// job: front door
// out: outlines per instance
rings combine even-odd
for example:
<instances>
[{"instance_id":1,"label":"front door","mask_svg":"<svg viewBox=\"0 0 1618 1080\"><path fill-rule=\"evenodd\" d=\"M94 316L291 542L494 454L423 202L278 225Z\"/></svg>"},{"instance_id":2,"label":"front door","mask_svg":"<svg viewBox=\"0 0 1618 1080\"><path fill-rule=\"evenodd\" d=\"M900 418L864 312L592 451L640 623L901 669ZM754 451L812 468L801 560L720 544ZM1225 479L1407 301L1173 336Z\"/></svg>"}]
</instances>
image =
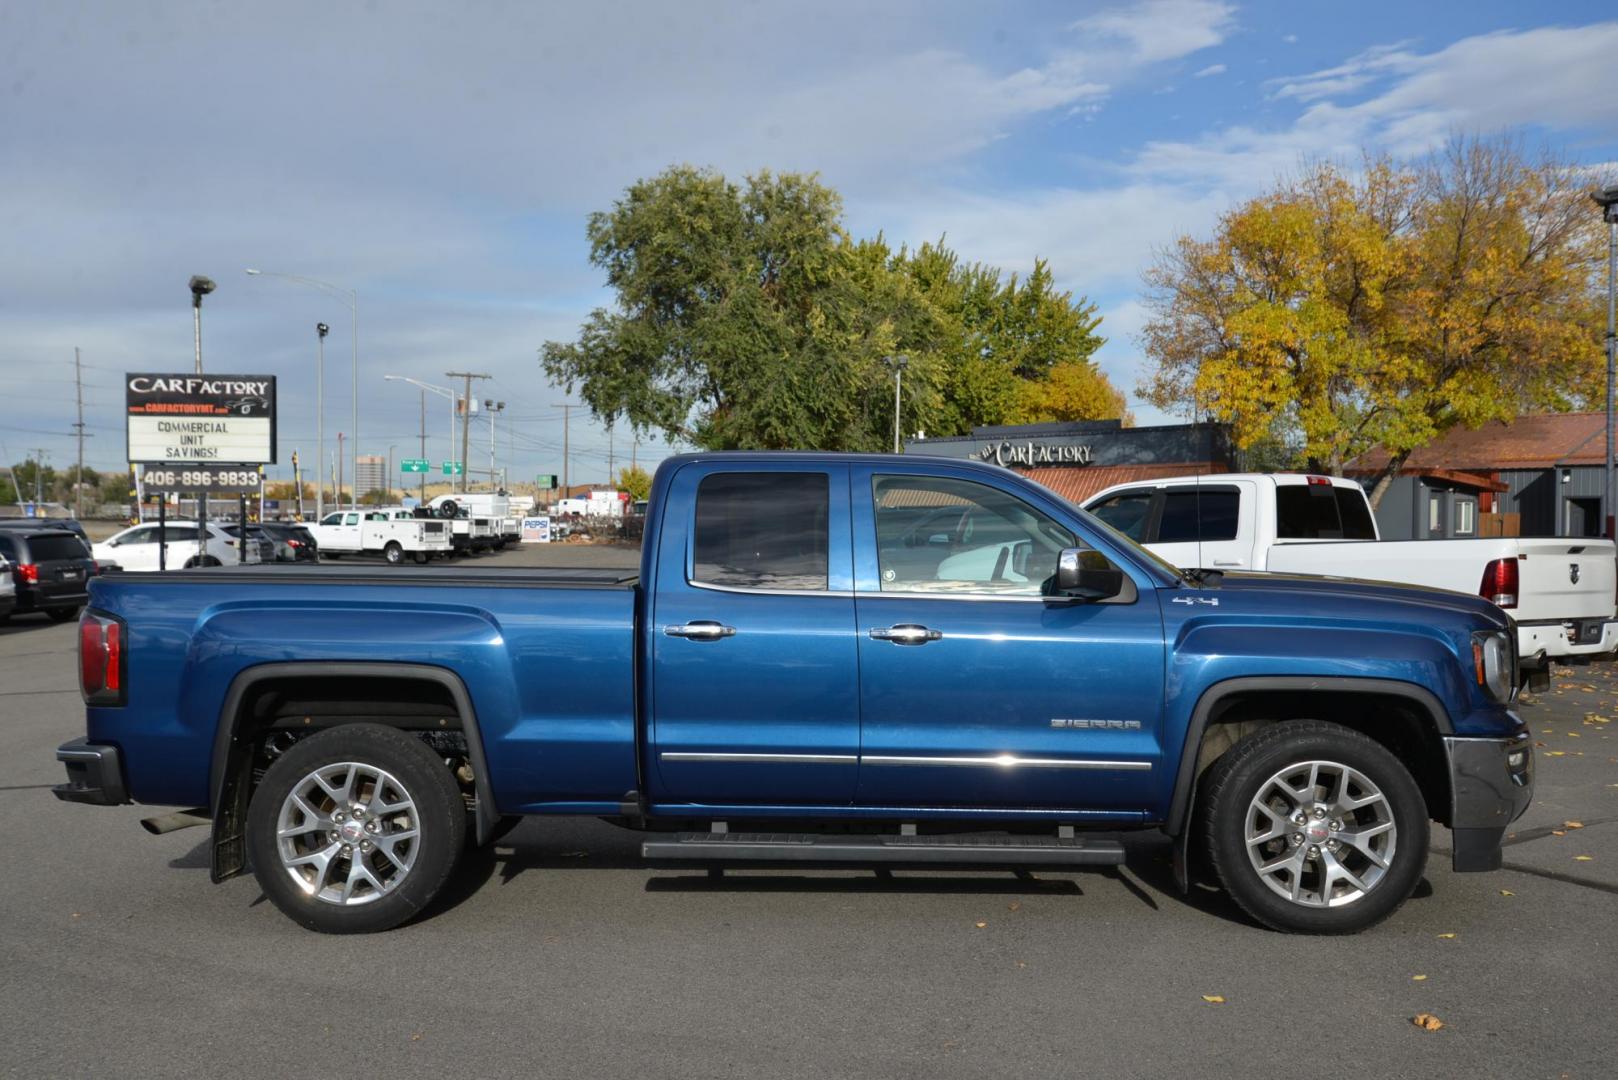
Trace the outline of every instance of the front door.
<instances>
[{"instance_id":1,"label":"front door","mask_svg":"<svg viewBox=\"0 0 1618 1080\"><path fill-rule=\"evenodd\" d=\"M1176 566L1191 569L1251 569L1254 546L1254 527L1256 494L1254 484L1239 482L1164 485L1160 491L1161 502L1149 542L1152 550Z\"/></svg>"},{"instance_id":2,"label":"front door","mask_svg":"<svg viewBox=\"0 0 1618 1080\"><path fill-rule=\"evenodd\" d=\"M666 497L667 506L685 508L679 519L663 521L649 626L650 767L661 782L653 801L764 805L848 804L856 786L859 729L846 467L752 462L741 472L714 462L692 462L676 473Z\"/></svg>"},{"instance_id":3,"label":"front door","mask_svg":"<svg viewBox=\"0 0 1618 1080\"><path fill-rule=\"evenodd\" d=\"M856 468L850 476L855 525L860 700L863 720L858 802L867 805L1046 809L1072 807L1124 813L1150 805L1158 778L1164 651L1161 618L1154 590L1136 586L1116 602L1085 603L1045 596L1061 550L1081 540L1049 509L981 482L956 478L883 475L879 468Z\"/></svg>"}]
</instances>

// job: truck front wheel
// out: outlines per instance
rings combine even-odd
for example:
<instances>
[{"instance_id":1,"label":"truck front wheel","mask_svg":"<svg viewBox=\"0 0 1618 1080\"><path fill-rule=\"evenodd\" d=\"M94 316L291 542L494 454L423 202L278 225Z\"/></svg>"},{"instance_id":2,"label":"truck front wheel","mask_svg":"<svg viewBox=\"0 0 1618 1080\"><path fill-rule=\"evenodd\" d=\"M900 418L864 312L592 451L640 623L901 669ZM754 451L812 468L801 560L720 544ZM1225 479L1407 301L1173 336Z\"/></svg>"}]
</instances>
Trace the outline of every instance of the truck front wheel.
<instances>
[{"instance_id":1,"label":"truck front wheel","mask_svg":"<svg viewBox=\"0 0 1618 1080\"><path fill-rule=\"evenodd\" d=\"M1218 881L1242 909L1264 925L1285 932L1328 934L1355 933L1385 919L1411 895L1425 868L1429 840L1427 808L1421 792L1406 767L1384 747L1354 730L1321 721L1297 720L1261 728L1220 757L1201 780L1200 833Z\"/></svg>"},{"instance_id":2,"label":"truck front wheel","mask_svg":"<svg viewBox=\"0 0 1618 1080\"><path fill-rule=\"evenodd\" d=\"M254 873L265 894L284 913L308 929L330 933L363 933L389 929L413 917L436 896L453 871L466 842L465 804L449 769L425 744L408 734L378 724L346 724L299 741L274 761L251 799L246 842Z\"/></svg>"}]
</instances>

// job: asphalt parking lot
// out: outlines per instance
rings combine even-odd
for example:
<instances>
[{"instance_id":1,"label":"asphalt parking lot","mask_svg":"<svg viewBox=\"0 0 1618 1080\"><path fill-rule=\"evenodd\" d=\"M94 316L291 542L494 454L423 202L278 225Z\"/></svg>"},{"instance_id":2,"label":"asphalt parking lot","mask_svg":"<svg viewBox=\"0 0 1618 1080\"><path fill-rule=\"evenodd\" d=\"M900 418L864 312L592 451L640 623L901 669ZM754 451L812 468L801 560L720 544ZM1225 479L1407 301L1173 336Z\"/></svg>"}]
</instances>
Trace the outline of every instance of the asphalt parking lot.
<instances>
[{"instance_id":1,"label":"asphalt parking lot","mask_svg":"<svg viewBox=\"0 0 1618 1080\"><path fill-rule=\"evenodd\" d=\"M1611 1076L1618 1040L1612 995L1618 972L1618 685L1614 664L1567 669L1525 710L1538 740L1538 797L1514 835L1502 873L1452 875L1442 830L1418 895L1388 923L1352 939L1289 938L1251 926L1217 893L1174 891L1160 842L1141 837L1122 872L1074 874L825 873L648 871L638 860L638 836L597 822L531 821L464 867L452 895L425 919L381 937L332 939L303 932L266 902L250 876L210 886L202 830L150 837L137 824L151 810L62 805L47 790L61 778L53 748L83 730L73 657L74 629L30 616L0 627L0 810L8 872L0 876L0 1066L9 1076L209 1076L338 1072L382 1076L929 1077L950 1076ZM487 561L634 564L633 550L556 548L488 556ZM1442 1019L1435 1032L1411 1024L1418 1012Z\"/></svg>"}]
</instances>

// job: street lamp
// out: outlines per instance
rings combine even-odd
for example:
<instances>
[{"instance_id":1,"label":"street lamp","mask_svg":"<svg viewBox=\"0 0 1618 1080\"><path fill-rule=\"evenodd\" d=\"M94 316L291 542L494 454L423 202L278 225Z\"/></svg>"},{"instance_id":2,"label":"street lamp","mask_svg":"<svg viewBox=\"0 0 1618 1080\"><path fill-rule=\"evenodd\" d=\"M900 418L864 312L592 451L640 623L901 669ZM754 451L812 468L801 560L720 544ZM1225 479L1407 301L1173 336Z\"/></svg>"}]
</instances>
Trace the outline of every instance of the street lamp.
<instances>
[{"instance_id":1,"label":"street lamp","mask_svg":"<svg viewBox=\"0 0 1618 1080\"><path fill-rule=\"evenodd\" d=\"M357 322L358 314L358 303L357 290L344 288L327 282L299 275L259 270L255 268L247 268L245 272L251 276L276 277L322 291L342 299L351 309L352 404L351 441L352 471L357 480L357 463L359 442L357 432L358 402ZM351 509L357 508L358 486L356 481L351 497ZM336 494L336 501L340 502L340 489Z\"/></svg>"},{"instance_id":2,"label":"street lamp","mask_svg":"<svg viewBox=\"0 0 1618 1080\"><path fill-rule=\"evenodd\" d=\"M195 345L195 373L199 375L203 373L200 318L200 310L203 297L216 290L216 284L207 277L196 275L190 278L189 287L193 297Z\"/></svg>"},{"instance_id":3,"label":"street lamp","mask_svg":"<svg viewBox=\"0 0 1618 1080\"><path fill-rule=\"evenodd\" d=\"M429 384L413 378L389 374L384 376L385 381L402 381L415 386L422 390L432 392L448 399L450 403L449 418L449 437L450 457L453 461L456 456L455 449L456 403L459 397L453 389ZM463 471L466 465L462 462Z\"/></svg>"},{"instance_id":4,"label":"street lamp","mask_svg":"<svg viewBox=\"0 0 1618 1080\"><path fill-rule=\"evenodd\" d=\"M317 508L316 522L322 521L324 514L324 472L325 464L323 426L323 342L329 331L329 326L322 321L316 325L317 335Z\"/></svg>"},{"instance_id":5,"label":"street lamp","mask_svg":"<svg viewBox=\"0 0 1618 1080\"><path fill-rule=\"evenodd\" d=\"M908 359L906 355L901 354L896 356L887 356L884 361L893 369L895 378L894 431L894 454L902 453L901 438L901 420L900 416L901 402L902 374L904 370L908 365Z\"/></svg>"},{"instance_id":6,"label":"street lamp","mask_svg":"<svg viewBox=\"0 0 1618 1080\"><path fill-rule=\"evenodd\" d=\"M1608 252L1608 296L1607 329L1605 340L1606 366L1606 448L1604 462L1604 531L1609 537L1614 535L1611 525L1614 519L1615 363L1615 351L1618 347L1618 302L1618 184L1612 184L1592 194L1592 198L1602 209L1604 221L1608 224L1609 237Z\"/></svg>"}]
</instances>

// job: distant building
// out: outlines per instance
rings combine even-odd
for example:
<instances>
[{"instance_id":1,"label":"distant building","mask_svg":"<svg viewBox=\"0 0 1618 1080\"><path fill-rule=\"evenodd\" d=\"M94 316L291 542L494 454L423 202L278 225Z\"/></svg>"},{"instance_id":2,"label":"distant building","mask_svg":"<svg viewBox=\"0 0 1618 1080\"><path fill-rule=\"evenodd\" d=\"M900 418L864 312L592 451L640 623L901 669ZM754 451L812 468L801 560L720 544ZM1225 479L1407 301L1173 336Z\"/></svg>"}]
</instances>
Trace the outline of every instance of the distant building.
<instances>
[{"instance_id":1,"label":"distant building","mask_svg":"<svg viewBox=\"0 0 1618 1080\"><path fill-rule=\"evenodd\" d=\"M1410 454L1375 510L1379 531L1385 539L1417 539L1499 535L1592 537L1603 535L1603 521L1612 512L1603 505L1605 418L1602 412L1524 415L1509 423L1494 422L1477 429L1455 428L1431 444ZM1380 448L1351 461L1344 472L1370 485L1390 456Z\"/></svg>"},{"instance_id":2,"label":"distant building","mask_svg":"<svg viewBox=\"0 0 1618 1080\"><path fill-rule=\"evenodd\" d=\"M1118 420L975 427L970 435L905 440L906 452L988 461L1009 467L1076 503L1111 485L1139 480L1235 471L1236 462L1227 427L1209 423L1124 428Z\"/></svg>"},{"instance_id":3,"label":"distant building","mask_svg":"<svg viewBox=\"0 0 1618 1080\"><path fill-rule=\"evenodd\" d=\"M387 468L387 459L379 455L361 455L357 457L355 490L360 497L374 490L388 490Z\"/></svg>"}]
</instances>

